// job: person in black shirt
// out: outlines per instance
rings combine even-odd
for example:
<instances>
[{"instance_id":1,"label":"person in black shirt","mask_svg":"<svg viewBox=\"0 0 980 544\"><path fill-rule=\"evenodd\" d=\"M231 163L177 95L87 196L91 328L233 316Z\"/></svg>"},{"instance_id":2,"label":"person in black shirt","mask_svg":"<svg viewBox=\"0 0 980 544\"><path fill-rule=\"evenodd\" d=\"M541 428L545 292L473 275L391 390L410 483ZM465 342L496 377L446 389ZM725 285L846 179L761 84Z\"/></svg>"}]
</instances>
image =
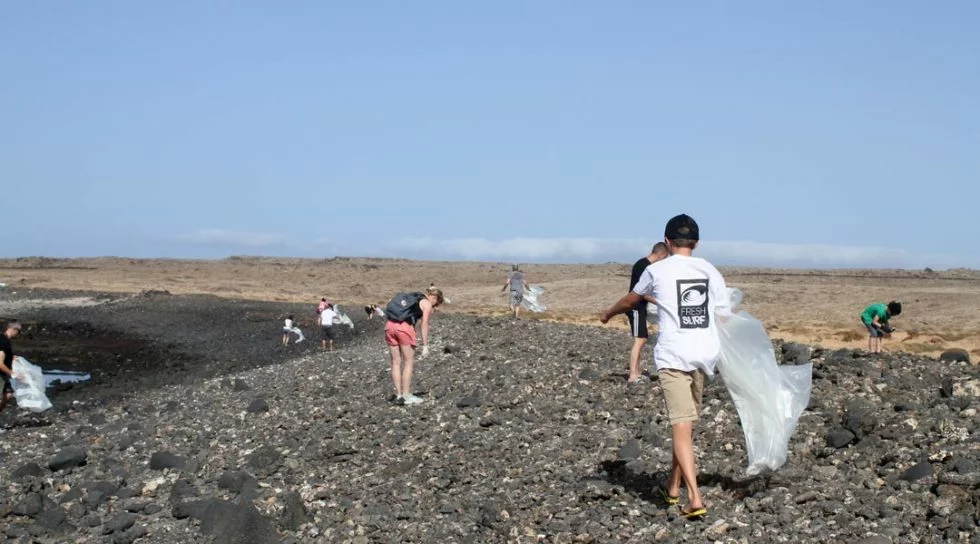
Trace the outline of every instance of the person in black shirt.
<instances>
[{"instance_id":1,"label":"person in black shirt","mask_svg":"<svg viewBox=\"0 0 980 544\"><path fill-rule=\"evenodd\" d=\"M640 362L641 351L648 338L647 315L647 306L648 300L644 300L636 305L631 311L626 314L629 321L631 331L634 341L630 357L628 380L627 384L635 384L640 382L643 378ZM666 244L658 241L652 248L650 254L640 259L633 265L628 293L631 292L648 266L668 256L668 250Z\"/></svg>"},{"instance_id":2,"label":"person in black shirt","mask_svg":"<svg viewBox=\"0 0 980 544\"><path fill-rule=\"evenodd\" d=\"M0 336L0 377L3 381L2 390L0 393L0 413L13 398L13 389L11 382L13 363L13 352L11 340L20 334L21 324L16 321L9 321L4 331Z\"/></svg>"}]
</instances>

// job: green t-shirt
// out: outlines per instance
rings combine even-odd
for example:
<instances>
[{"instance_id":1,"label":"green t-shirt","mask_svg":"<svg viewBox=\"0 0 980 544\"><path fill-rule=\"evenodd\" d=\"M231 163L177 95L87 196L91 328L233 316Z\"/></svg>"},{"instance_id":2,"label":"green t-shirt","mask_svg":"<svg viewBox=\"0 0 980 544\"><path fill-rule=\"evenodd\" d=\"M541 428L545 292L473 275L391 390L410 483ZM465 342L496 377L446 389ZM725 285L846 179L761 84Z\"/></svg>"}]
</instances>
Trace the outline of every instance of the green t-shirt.
<instances>
[{"instance_id":1,"label":"green t-shirt","mask_svg":"<svg viewBox=\"0 0 980 544\"><path fill-rule=\"evenodd\" d=\"M869 305L862 313L862 320L865 325L871 325L875 316L878 316L880 324L887 324L889 317L887 310L887 305L883 303Z\"/></svg>"}]
</instances>

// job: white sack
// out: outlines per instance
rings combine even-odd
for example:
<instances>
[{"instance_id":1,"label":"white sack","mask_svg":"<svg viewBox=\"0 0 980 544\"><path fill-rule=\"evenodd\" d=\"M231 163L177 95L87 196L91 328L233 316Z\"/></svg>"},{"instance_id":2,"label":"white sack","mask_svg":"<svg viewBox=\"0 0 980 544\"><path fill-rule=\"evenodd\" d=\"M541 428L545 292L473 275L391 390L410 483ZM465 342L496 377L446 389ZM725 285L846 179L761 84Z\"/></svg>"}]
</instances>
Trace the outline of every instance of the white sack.
<instances>
[{"instance_id":1,"label":"white sack","mask_svg":"<svg viewBox=\"0 0 980 544\"><path fill-rule=\"evenodd\" d=\"M523 298L521 305L522 307L529 311L536 312L543 312L548 308L537 300L539 296L544 293L544 288L540 286L532 286L528 289L524 289Z\"/></svg>"},{"instance_id":2,"label":"white sack","mask_svg":"<svg viewBox=\"0 0 980 544\"><path fill-rule=\"evenodd\" d=\"M738 411L744 433L749 464L746 470L746 475L755 475L766 469L776 470L786 462L789 441L796 428L800 416L808 404L811 391L812 364L793 366L778 364L769 338L761 321L744 311L717 316L721 350L721 355L717 367ZM742 293L737 289L729 289L733 311L742 300Z\"/></svg>"},{"instance_id":3,"label":"white sack","mask_svg":"<svg viewBox=\"0 0 980 544\"><path fill-rule=\"evenodd\" d=\"M14 378L12 384L16 401L18 407L35 412L41 412L49 409L52 405L45 393L46 384L42 369L19 356L14 358L12 368Z\"/></svg>"}]
</instances>

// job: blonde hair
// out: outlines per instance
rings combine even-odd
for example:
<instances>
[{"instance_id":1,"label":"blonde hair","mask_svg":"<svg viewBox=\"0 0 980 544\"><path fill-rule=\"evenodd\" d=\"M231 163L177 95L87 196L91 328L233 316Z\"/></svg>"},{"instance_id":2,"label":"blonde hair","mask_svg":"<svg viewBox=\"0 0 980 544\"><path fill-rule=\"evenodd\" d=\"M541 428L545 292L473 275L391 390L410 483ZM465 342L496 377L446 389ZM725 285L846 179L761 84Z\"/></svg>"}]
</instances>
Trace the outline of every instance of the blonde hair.
<instances>
[{"instance_id":1,"label":"blonde hair","mask_svg":"<svg viewBox=\"0 0 980 544\"><path fill-rule=\"evenodd\" d=\"M444 296L441 290L436 288L433 283L430 287L425 290L425 295L431 295L436 297L439 304L442 304L444 301Z\"/></svg>"}]
</instances>

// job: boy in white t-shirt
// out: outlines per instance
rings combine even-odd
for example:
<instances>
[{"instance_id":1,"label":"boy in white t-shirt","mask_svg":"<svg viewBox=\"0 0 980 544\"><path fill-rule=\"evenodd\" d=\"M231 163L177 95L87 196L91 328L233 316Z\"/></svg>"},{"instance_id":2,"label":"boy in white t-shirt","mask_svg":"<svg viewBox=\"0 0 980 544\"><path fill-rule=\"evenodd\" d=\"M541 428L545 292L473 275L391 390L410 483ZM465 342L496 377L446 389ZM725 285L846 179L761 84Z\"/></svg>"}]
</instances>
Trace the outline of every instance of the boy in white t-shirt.
<instances>
[{"instance_id":1,"label":"boy in white t-shirt","mask_svg":"<svg viewBox=\"0 0 980 544\"><path fill-rule=\"evenodd\" d=\"M688 504L680 513L688 519L701 519L707 514L696 480L696 466L693 443L693 424L697 421L703 393L704 377L713 375L716 362L720 355L720 346L715 323L715 311L730 311L725 281L717 269L706 260L691 256L699 241L699 227L692 217L682 214L669 219L665 229L665 241L672 256L648 266L632 291L600 316L604 324L613 316L630 311L647 296L656 300L660 328L654 356L672 427L673 462L670 475L659 491L669 505L678 504L681 483L687 487Z\"/></svg>"},{"instance_id":2,"label":"boy in white t-shirt","mask_svg":"<svg viewBox=\"0 0 980 544\"><path fill-rule=\"evenodd\" d=\"M334 347L334 340L333 331L334 319L340 317L332 305L329 305L320 311L320 321L322 336L322 349L326 351L328 342L330 351L333 351Z\"/></svg>"}]
</instances>

